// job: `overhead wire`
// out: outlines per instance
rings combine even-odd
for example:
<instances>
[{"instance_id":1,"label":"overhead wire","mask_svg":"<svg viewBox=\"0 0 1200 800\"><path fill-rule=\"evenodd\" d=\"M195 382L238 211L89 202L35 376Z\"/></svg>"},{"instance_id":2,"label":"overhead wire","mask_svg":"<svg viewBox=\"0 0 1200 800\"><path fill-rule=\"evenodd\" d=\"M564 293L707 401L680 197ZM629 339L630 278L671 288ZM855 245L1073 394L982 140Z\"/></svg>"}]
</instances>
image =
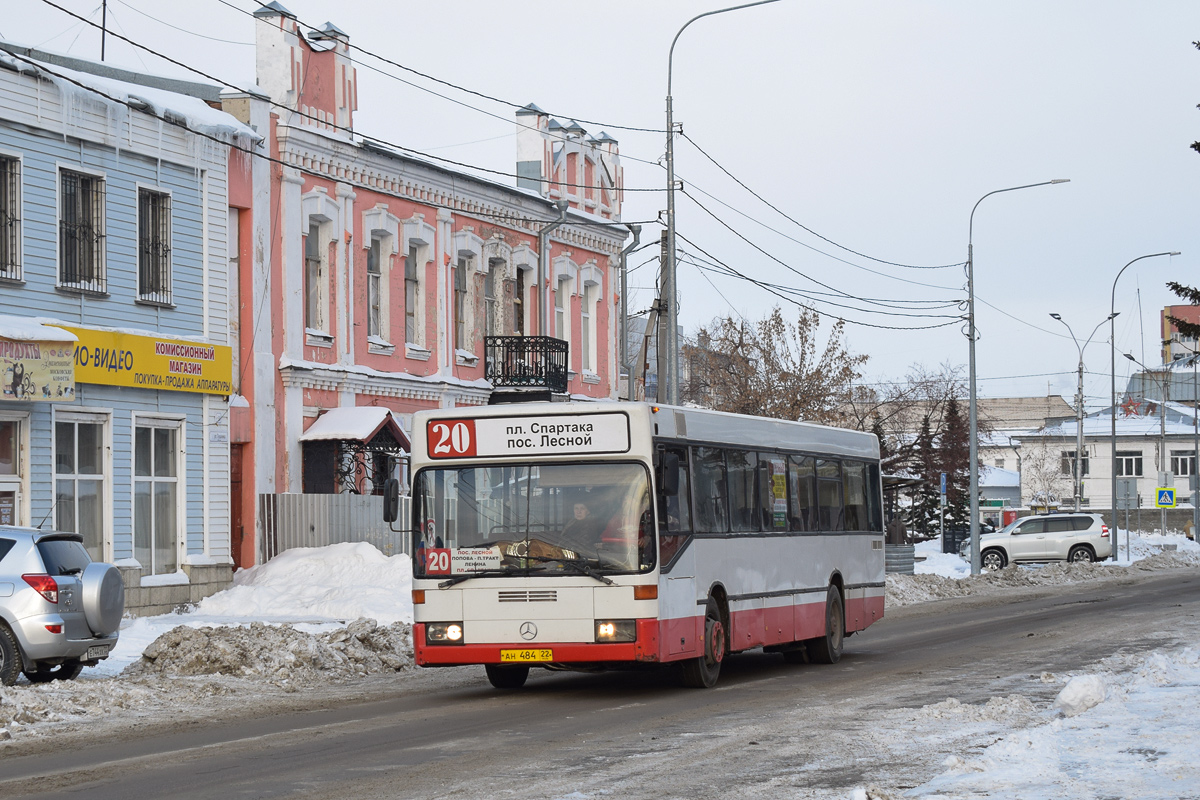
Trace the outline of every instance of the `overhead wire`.
<instances>
[{"instance_id":1,"label":"overhead wire","mask_svg":"<svg viewBox=\"0 0 1200 800\"><path fill-rule=\"evenodd\" d=\"M402 70L447 87L516 109L524 108L526 104L518 103L459 85L400 63L360 46L348 43L348 47L363 53ZM584 124L638 132L665 134L667 129L640 127L601 122L563 114L549 114L553 116L559 116ZM254 12L247 11L238 7L227 0L217 1L242 13L253 16ZM293 14L298 23L312 30L320 30L315 26ZM261 9L267 8L268 4L257 0L253 0Z\"/></svg>"},{"instance_id":2,"label":"overhead wire","mask_svg":"<svg viewBox=\"0 0 1200 800\"><path fill-rule=\"evenodd\" d=\"M682 234L676 234L683 240L710 259L728 269L734 276L759 286L769 293L787 302L803 308L814 310L811 306L807 305L772 288L753 278L742 273L714 256ZM841 315L830 314L826 312L818 312L858 326L889 330L926 330L944 327L960 323L958 318L942 323L923 326L890 326L854 320Z\"/></svg>"},{"instance_id":3,"label":"overhead wire","mask_svg":"<svg viewBox=\"0 0 1200 800\"><path fill-rule=\"evenodd\" d=\"M758 252L788 270L823 288L827 289L845 298L880 305L880 301L867 301L860 297L841 290L836 287L816 279L770 253L738 231L684 190L683 194L691 200L724 228ZM868 309L855 309L872 313L887 313L882 311L875 311ZM955 320L961 320L960 316L955 316Z\"/></svg>"},{"instance_id":4,"label":"overhead wire","mask_svg":"<svg viewBox=\"0 0 1200 800\"><path fill-rule=\"evenodd\" d=\"M158 18L142 10L123 0L115 0L120 4L140 15L169 28L203 39L220 43L250 47L255 47L255 42L244 42L220 38L199 33L199 32L180 27Z\"/></svg>"},{"instance_id":5,"label":"overhead wire","mask_svg":"<svg viewBox=\"0 0 1200 800\"><path fill-rule=\"evenodd\" d=\"M32 65L36 68L94 94L138 112L146 114L164 122L253 157L284 167L292 167L290 163L257 150L228 141L208 132L190 128L182 121L168 115L156 115L141 105L137 105L89 85L56 70L39 61L0 46L0 50ZM452 211L467 217L486 217L511 223L544 223L553 222L554 218L523 217L515 214L489 212L481 210L467 211L429 200L421 200L420 205ZM655 224L655 219L637 222L610 222L585 218L571 220L570 224L585 227L623 227L629 224ZM354 187L373 191L377 189L347 177L339 180Z\"/></svg>"},{"instance_id":6,"label":"overhead wire","mask_svg":"<svg viewBox=\"0 0 1200 800\"><path fill-rule=\"evenodd\" d=\"M412 157L417 157L487 174L513 178L522 177L516 173L483 167L427 153L374 136L364 134L349 127L336 124L269 99L268 103L293 115L320 123L324 126L356 136L379 147L399 151ZM108 31L110 35L173 64L226 87L240 92L251 93L244 88L215 76L113 31ZM52 0L40 0L45 4L55 8L72 17L96 28L102 26L71 11ZM617 192L619 187L606 187L600 185L578 184L561 181L552 181L555 185L573 188L604 190L609 188ZM665 188L633 187L621 186L619 192L651 193L664 192Z\"/></svg>"},{"instance_id":7,"label":"overhead wire","mask_svg":"<svg viewBox=\"0 0 1200 800\"><path fill-rule=\"evenodd\" d=\"M724 174L765 205L792 223L814 236L838 248L857 256L879 263L908 269L929 270L945 269L960 266L963 262L932 266L913 265L882 259L860 252L834 241L803 224L788 214L754 190L731 172L706 151L688 135L680 131L679 135L686 140L699 152Z\"/></svg>"}]
</instances>

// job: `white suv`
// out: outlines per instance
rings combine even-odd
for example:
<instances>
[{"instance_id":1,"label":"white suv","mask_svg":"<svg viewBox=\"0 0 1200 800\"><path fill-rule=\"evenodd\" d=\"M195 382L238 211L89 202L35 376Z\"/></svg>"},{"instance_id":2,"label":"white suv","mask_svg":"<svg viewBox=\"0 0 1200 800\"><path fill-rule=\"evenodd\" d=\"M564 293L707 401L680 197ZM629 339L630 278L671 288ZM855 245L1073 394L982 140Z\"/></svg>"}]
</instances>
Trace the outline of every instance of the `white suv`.
<instances>
[{"instance_id":1,"label":"white suv","mask_svg":"<svg viewBox=\"0 0 1200 800\"><path fill-rule=\"evenodd\" d=\"M981 567L990 570L1001 569L1010 563L1055 561L1060 560L1090 562L1109 557L1112 551L1109 529L1100 514L1080 513L1060 513L1022 517L1000 530L980 537ZM959 553L969 555L970 543L967 539Z\"/></svg>"}]
</instances>

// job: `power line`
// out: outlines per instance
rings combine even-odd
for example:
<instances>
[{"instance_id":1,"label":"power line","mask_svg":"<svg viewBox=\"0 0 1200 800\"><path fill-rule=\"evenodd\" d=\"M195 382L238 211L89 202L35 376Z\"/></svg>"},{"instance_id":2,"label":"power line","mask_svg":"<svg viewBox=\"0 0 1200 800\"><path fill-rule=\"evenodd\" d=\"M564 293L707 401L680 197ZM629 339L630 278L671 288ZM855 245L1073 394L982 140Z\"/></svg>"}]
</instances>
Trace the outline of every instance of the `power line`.
<instances>
[{"instance_id":1,"label":"power line","mask_svg":"<svg viewBox=\"0 0 1200 800\"><path fill-rule=\"evenodd\" d=\"M822 287L847 298L867 302L861 297L853 295L816 279L794 267L768 252L735 229L687 192L683 190L682 194L687 197L717 222L744 242L763 255L792 272Z\"/></svg>"},{"instance_id":2,"label":"power line","mask_svg":"<svg viewBox=\"0 0 1200 800\"><path fill-rule=\"evenodd\" d=\"M859 299L878 303L886 307L903 308L905 306L893 306L892 303L917 304L924 304L928 307L923 310L932 310L936 308L948 308L960 306L959 301L921 300L917 299L911 300L894 299L890 300L879 298L864 298ZM842 297L842 293L833 293L810 290L806 292L779 284L764 283L783 290L804 294L823 295L834 294ZM693 254L689 254L693 259L704 260Z\"/></svg>"},{"instance_id":3,"label":"power line","mask_svg":"<svg viewBox=\"0 0 1200 800\"><path fill-rule=\"evenodd\" d=\"M241 46L254 47L256 43L250 42L243 42L219 38L202 34L195 31L177 26L156 17L135 7L124 0L115 0L120 4L140 15L167 27L200 38L216 42Z\"/></svg>"},{"instance_id":4,"label":"power line","mask_svg":"<svg viewBox=\"0 0 1200 800\"><path fill-rule=\"evenodd\" d=\"M799 307L814 310L795 299L787 296L755 279L745 275L721 261L685 236L677 233L677 236L702 253L708 258L724 267L739 278L754 284L785 301ZM889 326L852 320L842 316L825 313L827 315L848 323L871 328L891 330L927 330L939 328L960 323L958 319L939 324L922 326Z\"/></svg>"},{"instance_id":5,"label":"power line","mask_svg":"<svg viewBox=\"0 0 1200 800\"><path fill-rule=\"evenodd\" d=\"M156 114L141 104L136 105L52 69L45 64L0 45L0 50L32 65L37 69L134 111L139 112L253 157L284 167L293 167L290 163L261 152L255 149L242 146L207 132L189 128L186 123L170 116ZM466 217L485 217L516 225L520 223L542 224L554 221L553 218L524 217L508 213L478 211L467 211L429 200L420 200L418 204L433 208L445 209ZM647 220L636 222L611 222L586 219L572 219L569 224L583 227L622 228L630 224L655 224L657 220ZM345 177L340 182L365 190L377 191L376 187Z\"/></svg>"},{"instance_id":6,"label":"power line","mask_svg":"<svg viewBox=\"0 0 1200 800\"><path fill-rule=\"evenodd\" d=\"M388 141L384 139L356 132L351 128L320 119L314 115L296 110L267 98L269 104L297 116L318 122L325 126L353 135L384 148L390 148L425 159L483 173L513 178L521 177L517 173L487 168L434 155ZM166 61L228 88L249 94L249 91L164 54L123 35L109 30L109 34ZM96 28L101 26L65 8L52 0L40 1ZM604 191L607 187L600 185L584 185L552 180L556 185L573 188L594 189ZM613 186L612 191L635 192L663 192L664 188L634 188Z\"/></svg>"},{"instance_id":7,"label":"power line","mask_svg":"<svg viewBox=\"0 0 1200 800\"><path fill-rule=\"evenodd\" d=\"M347 43L348 47L361 52L397 68L447 87L516 109L524 108L525 104L510 101L459 85L423 72L356 45ZM559 114L550 116L559 116L584 124L632 131L665 134L666 130L662 129L628 126L611 123L604 123L573 116ZM242 13L253 16L253 12L246 11L225 0L217 1ZM292 14L298 23L312 30L320 30L315 26ZM257 0L252 0L261 8L267 8L267 4Z\"/></svg>"},{"instance_id":8,"label":"power line","mask_svg":"<svg viewBox=\"0 0 1200 800\"><path fill-rule=\"evenodd\" d=\"M828 243L838 248L855 255L882 264L910 269L945 269L959 266L964 262L957 262L952 264L932 266L911 265L877 258L849 248L813 230L789 215L755 191L733 174L702 148L689 136L681 131L680 136L685 139L713 164L728 177L761 202L789 221L807 232Z\"/></svg>"}]
</instances>

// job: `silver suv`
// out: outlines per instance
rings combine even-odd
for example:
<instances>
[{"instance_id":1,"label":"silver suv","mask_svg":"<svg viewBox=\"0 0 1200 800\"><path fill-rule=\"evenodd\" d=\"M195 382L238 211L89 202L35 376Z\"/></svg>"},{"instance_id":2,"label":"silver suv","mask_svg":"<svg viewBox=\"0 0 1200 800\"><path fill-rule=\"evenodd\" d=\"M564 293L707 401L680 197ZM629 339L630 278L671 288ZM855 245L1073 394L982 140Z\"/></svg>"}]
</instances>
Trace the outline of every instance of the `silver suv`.
<instances>
[{"instance_id":1,"label":"silver suv","mask_svg":"<svg viewBox=\"0 0 1200 800\"><path fill-rule=\"evenodd\" d=\"M118 640L118 630L124 609L124 586L119 570L111 564L91 561L79 534L46 532L34 529L0 526L0 685L12 685L22 673L33 683L76 678L84 666L93 666L109 655Z\"/></svg>"},{"instance_id":2,"label":"silver suv","mask_svg":"<svg viewBox=\"0 0 1200 800\"><path fill-rule=\"evenodd\" d=\"M1112 553L1109 529L1100 514L1084 513L1059 513L1022 517L1000 530L980 537L981 567L990 570L1001 569L1010 563L1055 561L1090 562L1106 558ZM969 555L969 538L960 549L960 554Z\"/></svg>"}]
</instances>

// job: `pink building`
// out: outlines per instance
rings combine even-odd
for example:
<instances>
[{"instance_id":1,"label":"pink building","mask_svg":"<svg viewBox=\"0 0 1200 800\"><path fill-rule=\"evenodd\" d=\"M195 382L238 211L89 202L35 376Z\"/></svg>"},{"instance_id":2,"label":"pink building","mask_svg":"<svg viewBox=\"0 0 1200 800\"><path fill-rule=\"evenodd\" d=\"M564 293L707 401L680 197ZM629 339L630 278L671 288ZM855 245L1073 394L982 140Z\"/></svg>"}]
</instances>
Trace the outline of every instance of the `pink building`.
<instances>
[{"instance_id":1,"label":"pink building","mask_svg":"<svg viewBox=\"0 0 1200 800\"><path fill-rule=\"evenodd\" d=\"M481 178L371 143L352 132L359 97L346 34L329 23L321 31L303 31L292 13L273 2L256 12L258 85L265 95L225 95L223 107L266 135L271 159L237 158L231 168L231 259L238 286L231 288L239 344L234 371L245 403L231 410L235 504L241 508L233 525L238 564L255 563L254 513L259 495L281 493L375 493L396 466L414 410L488 403L490 392L484 336L552 336L569 342L568 393L580 399L617 397L617 266L628 232L620 222L622 174L616 141L604 134L591 138L575 122L565 126L531 105L517 112L516 187ZM539 252L539 233L564 217L548 234L545 252Z\"/></svg>"}]
</instances>

